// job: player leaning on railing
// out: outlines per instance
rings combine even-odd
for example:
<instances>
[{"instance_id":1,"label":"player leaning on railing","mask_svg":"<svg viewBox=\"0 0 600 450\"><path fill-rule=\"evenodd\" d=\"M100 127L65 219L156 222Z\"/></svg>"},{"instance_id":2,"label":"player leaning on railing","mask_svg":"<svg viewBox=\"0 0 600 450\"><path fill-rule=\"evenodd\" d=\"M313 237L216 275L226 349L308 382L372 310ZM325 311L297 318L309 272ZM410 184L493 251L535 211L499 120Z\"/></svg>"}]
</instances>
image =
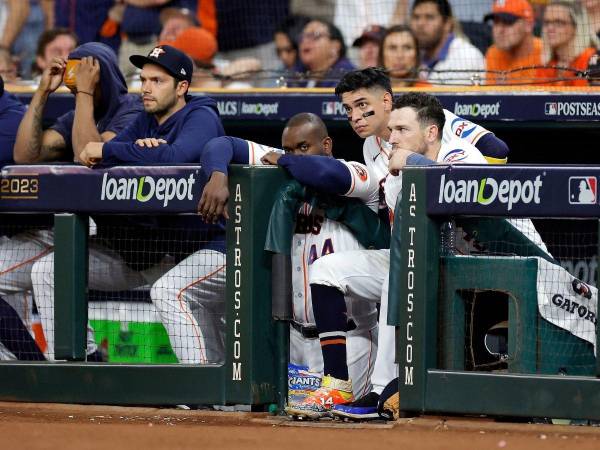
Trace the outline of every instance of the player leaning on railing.
<instances>
[{"instance_id":1,"label":"player leaning on railing","mask_svg":"<svg viewBox=\"0 0 600 450\"><path fill-rule=\"evenodd\" d=\"M311 286L314 280L317 288L312 290L313 306L322 343L325 371L325 375L334 375L324 380L322 388L293 413L299 415L326 415L332 406L331 397L341 398L345 395L332 395L333 391L341 389L351 393L352 386L347 374L344 332L340 319L344 314L344 305L338 299L348 292L359 293L357 297L376 302L382 301L382 312L387 304L387 272L389 265L389 251L377 251L368 254L373 260L346 258L341 263L339 255L327 255L315 264L311 273ZM388 174L387 162L391 151L389 120L392 108L392 95L389 78L382 72L376 69L366 69L349 73L343 77L336 89L346 109L351 126L360 137L367 138L364 145L364 158L371 176L378 181L380 188L380 212L387 216L388 209L385 203L385 185ZM378 352L372 382L374 391L343 408L333 405L333 413L350 417L365 418L377 416L378 397L390 380L395 377L394 350L394 329L384 321L380 321ZM442 142L449 143L452 136L467 138L480 147L486 142L495 159L505 160L508 150L505 144L485 129L458 118L447 119L449 112L443 111L445 118L442 130ZM448 156L449 162L459 160L464 156L457 152ZM319 317L323 317L326 325L319 327ZM358 281L355 286L347 283ZM381 317L387 317L383 311Z\"/></svg>"},{"instance_id":2,"label":"player leaning on railing","mask_svg":"<svg viewBox=\"0 0 600 450\"><path fill-rule=\"evenodd\" d=\"M278 165L286 169L302 186L295 180L282 188L271 216L269 250L278 253L291 255L293 298L285 299L292 302L292 320L290 324L290 364L308 367L311 372L322 372L323 364L313 316L308 279L312 263L324 254L352 250L374 246L388 246L387 224L382 224L376 214L378 202L378 186L369 176L364 165L331 158L333 143L322 120L312 113L301 113L294 116L287 122L282 135L282 150L233 137L218 137L207 145L201 163L209 179L203 193L199 208L201 214L209 221L223 213L229 195L227 185L228 164ZM348 342L352 352L348 367L355 380L356 395L369 391L373 355L376 351L377 313L375 306L348 297ZM355 198L333 204L321 196L318 201L310 191L347 195ZM358 222L371 224L367 229L357 230Z\"/></svg>"}]
</instances>

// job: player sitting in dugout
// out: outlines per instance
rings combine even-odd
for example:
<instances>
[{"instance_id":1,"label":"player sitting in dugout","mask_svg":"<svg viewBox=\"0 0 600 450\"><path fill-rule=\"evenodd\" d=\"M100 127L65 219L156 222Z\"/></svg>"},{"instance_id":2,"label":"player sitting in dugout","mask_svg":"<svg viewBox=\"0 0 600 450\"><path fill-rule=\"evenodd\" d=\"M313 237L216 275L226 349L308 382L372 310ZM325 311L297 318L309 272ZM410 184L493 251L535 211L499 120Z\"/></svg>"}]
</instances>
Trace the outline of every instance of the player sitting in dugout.
<instances>
[{"instance_id":1,"label":"player sitting in dugout","mask_svg":"<svg viewBox=\"0 0 600 450\"><path fill-rule=\"evenodd\" d=\"M85 145L92 141L109 141L122 131L143 109L138 97L128 94L127 86L117 64L114 52L104 44L92 42L77 47L66 60L62 58L54 58L50 66L44 70L40 82L33 96L29 107L20 125L14 149L14 161L19 164L56 161L70 162L77 161ZM42 131L42 118L48 99L64 81L66 85L75 96L75 109L64 114L48 129Z\"/></svg>"},{"instance_id":2,"label":"player sitting in dugout","mask_svg":"<svg viewBox=\"0 0 600 450\"><path fill-rule=\"evenodd\" d=\"M213 140L207 145L201 162L209 180L204 189L199 208L200 213L209 221L215 221L221 214L226 215L226 205L229 194L227 188L227 165L231 162L247 164L276 163L287 170L302 183L317 190L329 193L357 197L376 210L379 200L380 176L374 176L361 164L352 162L348 163L320 156L310 156L299 158L296 154L308 153L310 137L309 129L304 131L304 141L298 139L297 146L283 144L288 153L283 156L274 149L263 157L265 146L233 137L224 137ZM481 144L486 142L494 151L495 160L505 160L508 150L505 144L488 131L445 111L449 118L444 136L448 139L457 134ZM389 137L387 122L392 103L379 103L378 95L360 96L361 106L367 106L370 100L373 114L358 108L364 122L370 122L371 128L363 126L361 129L367 136L377 130L376 148L387 145L384 139ZM372 84L367 86L378 94L387 89L381 89L379 83L389 85L389 80L384 72L374 69L366 69L366 73L376 80L366 77ZM370 384L362 375L354 386L354 392L370 393ZM302 306L295 316L297 320L305 322L305 326L312 324L312 308L303 308L311 314L302 316ZM351 373L370 373L372 366L362 372L351 368ZM296 123L296 118L289 122L284 133L284 140L289 127ZM352 355L353 364L359 358L353 350ZM298 364L303 361L299 357L290 360ZM304 303L310 297L304 294ZM387 221L387 209L383 215ZM312 369L320 366L319 362L319 366L309 365ZM304 358L305 363L312 359ZM387 175L387 156L385 172ZM305 290L299 290L300 295ZM341 250L336 248L337 254ZM298 302L296 296L293 301Z\"/></svg>"},{"instance_id":3,"label":"player sitting in dugout","mask_svg":"<svg viewBox=\"0 0 600 450\"><path fill-rule=\"evenodd\" d=\"M146 56L135 55L130 58L132 64L141 69L141 93L145 111L138 116L134 122L110 143L89 143L82 154L82 162L90 166L122 164L193 163L199 161L206 143L211 139L224 134L215 101L205 96L190 96L187 92L192 79L193 63L184 53L168 45L158 45ZM207 323L203 312L212 317L224 317L222 310L225 280L225 246L224 227L222 223L206 224L194 216L153 218L155 228L178 226L183 234L179 239L168 239L177 247L177 240L185 242L176 249L168 248L170 254L176 257L177 264L157 279L149 279L151 300L159 313L179 362L193 364L222 363L224 357L223 334L217 323ZM219 318L214 322L222 323Z\"/></svg>"},{"instance_id":4,"label":"player sitting in dugout","mask_svg":"<svg viewBox=\"0 0 600 450\"><path fill-rule=\"evenodd\" d=\"M392 98L390 82L386 74L378 69L365 69L347 74L342 80L336 90L342 99L352 126L359 136L365 138L365 159L367 166L376 164L382 168L373 171L369 170L369 178L375 181L372 188L378 194L379 187L383 186L388 174L387 161L392 146L388 143L391 131L388 126L392 105ZM444 111L445 119L443 139L448 141L457 136L479 145L487 143L493 151L494 160L505 159L508 152L506 145L487 130L455 116L448 111ZM320 159L321 164L336 165L339 173L325 177L315 177L314 173L324 173L314 167L307 167L305 171L306 175L303 181L309 185L322 178L332 181L328 192L344 195L350 188L353 173L331 159ZM204 193L204 202L201 206L201 212L207 214L209 218L222 211L226 202L226 196L217 195L219 188L212 193L209 187L214 176L218 180L226 171L213 174ZM378 387L380 392L389 381L386 369L379 377ZM287 163L288 155L280 158L278 163L284 167ZM348 394L339 397L338 401L347 401L352 398ZM324 358L326 371L331 363L331 358ZM301 163L308 165L312 158L304 158ZM386 358L380 358L381 366L385 366ZM322 415L324 411L314 411L316 417ZM384 204L382 211L387 217L387 209ZM243 147L239 154L243 158ZM304 409L301 413L306 414L308 410ZM323 381L326 386L328 377ZM338 252L337 257L344 258ZM381 296L375 296L377 302ZM309 410L307 415L312 414Z\"/></svg>"},{"instance_id":5,"label":"player sitting in dugout","mask_svg":"<svg viewBox=\"0 0 600 450\"><path fill-rule=\"evenodd\" d=\"M387 246L389 241L389 228L386 220L382 223L377 215L378 205L378 193L363 164L332 159L333 143L322 120L313 113L301 113L294 116L287 122L282 134L282 150L234 137L221 137L212 140L205 149L201 162L204 171L211 180L205 187L199 206L200 213L210 222L224 212L224 199L229 196L227 185L227 166L231 163L249 163L255 165L268 165L279 164L300 180L310 181L309 185L316 190L327 191L334 185L346 182L338 177L345 172L335 169L339 165L346 168L353 177L349 203L356 201L352 206L336 201L335 205L327 204L327 200L320 197L318 206L311 201L312 197L308 192L301 195L297 189L298 183L291 183L282 188L283 196L292 201L284 206L286 214L273 210L271 222L281 237L274 244L279 248L270 250L291 255L292 273L292 311L293 319L290 323L290 364L307 367L311 372L323 374L323 362L313 314L309 287L307 281L311 266L322 254L362 249L373 246ZM357 396L370 389L370 378L373 367L371 361L377 347L377 310L375 305L359 301L348 296L346 300L349 326L348 343L350 350L349 369L355 381ZM353 214L360 215L371 227L360 230L346 219ZM292 217L295 224L289 223L280 217ZM331 166L318 163L325 159L332 162ZM344 209L342 220L339 209ZM293 228L293 235L287 232Z\"/></svg>"},{"instance_id":6,"label":"player sitting in dugout","mask_svg":"<svg viewBox=\"0 0 600 450\"><path fill-rule=\"evenodd\" d=\"M192 63L187 56L177 50L166 46L153 49L147 57L139 55L132 57L132 62L142 68L143 87L142 94L144 108L130 124L109 142L103 142L99 139L86 143L78 158L84 163L90 165L123 163L136 164L163 162L182 163L198 161L205 142L223 133L215 102L202 96L192 98L187 92L193 69ZM171 251L166 240L155 238L161 226L179 227L184 236L178 243L184 242L190 245L179 245L179 253L175 252L176 258L181 259L197 249L198 235L209 245L220 248L224 247L224 230L222 226L204 226L199 219L180 220L157 217L120 217L94 216L98 225L97 240L90 248L89 288L106 291L130 289L155 282L156 278L172 265L163 264L164 256ZM31 272L35 297L40 307L40 313L48 342L48 358L53 359L54 254L49 247L34 263ZM145 251L148 242L153 242L158 247L152 252ZM115 239L115 226L121 230L120 239ZM191 123L203 123L203 128L193 127ZM123 233L131 233L125 240ZM92 338L88 345L95 345Z\"/></svg>"},{"instance_id":7,"label":"player sitting in dugout","mask_svg":"<svg viewBox=\"0 0 600 450\"><path fill-rule=\"evenodd\" d=\"M282 253L291 254L292 272L292 311L293 319L290 323L290 364L308 367L311 372L323 373L323 362L313 317L311 300L307 282L311 264L324 253L355 250L372 246L387 246L389 231L386 223L381 224L377 214L379 200L363 164L332 159L331 155L333 143L322 120L313 113L299 113L287 122L282 135L282 150L233 137L222 137L214 139L207 145L201 161L203 169L212 181L206 185L199 207L200 213L208 220L215 220L222 211L223 199L229 196L227 188L227 164L244 162L256 165L278 164L288 169L293 176L298 175L301 180L310 178L305 171L310 169L315 188L322 188L321 183L339 183L336 173L317 163L322 159L327 159L350 168L354 178L353 199L346 204L336 204L335 208L324 199L320 199L318 207L312 204L310 194L296 196L298 183L291 183L282 188L283 195L294 199L289 206L284 206L286 214L271 213L280 229L294 230L293 235L283 231L278 242ZM353 357L349 360L350 371L356 381L356 396L369 389L372 366L372 355L377 351L377 311L376 306L347 297L349 326L348 343ZM355 213L375 228L359 230L347 219ZM296 225L287 222L280 217L292 217ZM214 196L221 200L213 202ZM319 225L307 227L308 223ZM344 211L342 220L340 210Z\"/></svg>"}]
</instances>

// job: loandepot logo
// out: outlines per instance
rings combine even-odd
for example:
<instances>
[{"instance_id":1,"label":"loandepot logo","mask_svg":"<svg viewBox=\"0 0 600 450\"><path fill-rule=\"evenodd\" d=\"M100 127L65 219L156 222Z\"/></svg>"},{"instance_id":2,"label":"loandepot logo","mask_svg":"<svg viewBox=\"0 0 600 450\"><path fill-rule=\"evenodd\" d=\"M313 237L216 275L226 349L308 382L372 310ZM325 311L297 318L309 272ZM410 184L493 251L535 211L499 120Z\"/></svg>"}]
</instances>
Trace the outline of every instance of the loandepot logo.
<instances>
[{"instance_id":1,"label":"loandepot logo","mask_svg":"<svg viewBox=\"0 0 600 450\"><path fill-rule=\"evenodd\" d=\"M481 117L486 118L489 116L500 116L500 101L492 104L482 104L478 103L468 104L460 104L457 102L455 102L454 109L454 114L461 116Z\"/></svg>"},{"instance_id":2,"label":"loandepot logo","mask_svg":"<svg viewBox=\"0 0 600 450\"><path fill-rule=\"evenodd\" d=\"M539 174L534 180L528 180L524 181L511 179L499 181L492 177L470 180L446 181L445 174L441 177L438 204L467 203L476 203L482 205L489 205L496 201L507 206L507 210L510 211L514 205L519 203L528 204L533 203L540 204L540 189L543 183Z\"/></svg>"},{"instance_id":3,"label":"loandepot logo","mask_svg":"<svg viewBox=\"0 0 600 450\"><path fill-rule=\"evenodd\" d=\"M271 103L248 103L242 102L241 107L241 114L262 115L267 116L274 115L278 113L279 102Z\"/></svg>"},{"instance_id":4,"label":"loandepot logo","mask_svg":"<svg viewBox=\"0 0 600 450\"><path fill-rule=\"evenodd\" d=\"M196 181L193 174L190 174L188 178L159 178L155 179L150 176L144 176L137 178L118 178L110 177L106 172L103 177L101 196L101 200L132 200L144 203L154 198L163 201L163 207L166 207L170 201L176 198L179 200L193 200L193 186Z\"/></svg>"}]
</instances>

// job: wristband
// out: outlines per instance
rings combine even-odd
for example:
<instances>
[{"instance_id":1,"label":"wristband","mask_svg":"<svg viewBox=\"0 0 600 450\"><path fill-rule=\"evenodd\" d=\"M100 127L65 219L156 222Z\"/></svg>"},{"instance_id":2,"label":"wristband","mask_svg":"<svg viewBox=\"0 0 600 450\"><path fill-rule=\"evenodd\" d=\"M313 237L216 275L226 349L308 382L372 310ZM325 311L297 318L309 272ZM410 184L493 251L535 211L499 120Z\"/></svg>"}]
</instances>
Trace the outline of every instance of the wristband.
<instances>
[{"instance_id":1,"label":"wristband","mask_svg":"<svg viewBox=\"0 0 600 450\"><path fill-rule=\"evenodd\" d=\"M81 93L89 95L93 97L94 95L91 93L84 91L79 91L78 89L77 94Z\"/></svg>"}]
</instances>

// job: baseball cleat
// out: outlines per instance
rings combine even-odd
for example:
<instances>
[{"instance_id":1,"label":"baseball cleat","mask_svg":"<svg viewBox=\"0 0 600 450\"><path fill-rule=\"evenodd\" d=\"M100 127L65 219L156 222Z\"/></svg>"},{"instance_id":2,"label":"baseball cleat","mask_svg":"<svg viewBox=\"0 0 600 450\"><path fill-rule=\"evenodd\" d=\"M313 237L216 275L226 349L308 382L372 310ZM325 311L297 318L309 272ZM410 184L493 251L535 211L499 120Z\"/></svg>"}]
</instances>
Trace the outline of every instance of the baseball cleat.
<instances>
[{"instance_id":1,"label":"baseball cleat","mask_svg":"<svg viewBox=\"0 0 600 450\"><path fill-rule=\"evenodd\" d=\"M321 387L310 394L302 401L297 404L286 407L285 411L288 415L299 418L317 419L329 415L331 408L335 405L349 402L353 400L352 385L351 380L341 380L328 376L324 376L322 382Z\"/></svg>"},{"instance_id":2,"label":"baseball cleat","mask_svg":"<svg viewBox=\"0 0 600 450\"><path fill-rule=\"evenodd\" d=\"M340 418L356 420L366 420L379 419L378 408L379 394L371 391L370 393L352 402L334 405L331 410L331 414L336 418Z\"/></svg>"}]
</instances>

